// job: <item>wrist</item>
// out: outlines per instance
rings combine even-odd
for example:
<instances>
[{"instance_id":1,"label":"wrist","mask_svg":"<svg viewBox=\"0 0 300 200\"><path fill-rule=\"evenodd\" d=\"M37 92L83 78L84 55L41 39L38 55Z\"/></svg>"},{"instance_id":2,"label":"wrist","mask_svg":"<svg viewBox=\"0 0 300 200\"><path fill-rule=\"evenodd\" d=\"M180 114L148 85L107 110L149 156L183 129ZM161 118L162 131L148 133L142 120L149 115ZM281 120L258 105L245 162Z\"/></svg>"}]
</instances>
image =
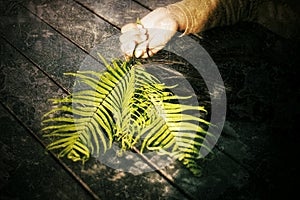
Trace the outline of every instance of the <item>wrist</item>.
<instances>
[{"instance_id":1,"label":"wrist","mask_svg":"<svg viewBox=\"0 0 300 200\"><path fill-rule=\"evenodd\" d=\"M181 2L173 4L167 6L167 8L170 14L177 23L178 25L178 29L179 31L183 31L183 34L181 35L186 35L194 32L193 28L195 24L194 19L190 10L188 7L182 4L180 4Z\"/></svg>"},{"instance_id":2,"label":"wrist","mask_svg":"<svg viewBox=\"0 0 300 200\"><path fill-rule=\"evenodd\" d=\"M188 17L187 15L182 8L174 4L171 4L166 7L168 15L177 23L178 30L186 32L187 28L188 21Z\"/></svg>"}]
</instances>

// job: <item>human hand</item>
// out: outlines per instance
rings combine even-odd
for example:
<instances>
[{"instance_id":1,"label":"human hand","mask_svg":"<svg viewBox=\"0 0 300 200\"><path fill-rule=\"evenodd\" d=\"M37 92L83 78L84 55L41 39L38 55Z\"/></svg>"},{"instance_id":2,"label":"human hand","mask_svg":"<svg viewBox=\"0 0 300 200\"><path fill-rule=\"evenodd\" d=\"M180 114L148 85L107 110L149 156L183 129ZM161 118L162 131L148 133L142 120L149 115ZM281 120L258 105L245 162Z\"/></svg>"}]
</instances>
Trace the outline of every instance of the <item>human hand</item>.
<instances>
[{"instance_id":1,"label":"human hand","mask_svg":"<svg viewBox=\"0 0 300 200\"><path fill-rule=\"evenodd\" d=\"M164 48L167 43L174 35L178 29L178 25L175 19L174 19L166 8L158 8L147 15L141 19L140 23L130 23L123 26L121 30L122 34L120 37L121 47L122 52L124 52L126 58L134 57L139 58L147 58L154 55L160 50Z\"/></svg>"}]
</instances>

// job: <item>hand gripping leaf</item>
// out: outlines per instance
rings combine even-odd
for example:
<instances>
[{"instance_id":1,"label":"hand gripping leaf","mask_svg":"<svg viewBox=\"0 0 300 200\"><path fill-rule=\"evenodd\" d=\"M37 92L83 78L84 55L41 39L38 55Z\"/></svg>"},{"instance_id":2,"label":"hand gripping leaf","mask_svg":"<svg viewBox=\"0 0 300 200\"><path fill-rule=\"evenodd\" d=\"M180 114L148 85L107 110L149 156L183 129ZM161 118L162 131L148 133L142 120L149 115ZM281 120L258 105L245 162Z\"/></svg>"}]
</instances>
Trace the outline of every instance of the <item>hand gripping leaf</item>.
<instances>
[{"instance_id":1,"label":"hand gripping leaf","mask_svg":"<svg viewBox=\"0 0 300 200\"><path fill-rule=\"evenodd\" d=\"M47 146L48 150L60 149L58 156L61 157L65 156L74 161L87 161L91 155L96 156L110 148L113 142L118 142L123 152L135 146L142 152L149 151L156 151L157 153L169 155L179 160L197 176L200 172L199 166L196 164L196 160L202 157L199 151L201 147L208 148L204 145L205 137L208 133L201 126L210 124L207 121L189 114L185 111L196 111L207 112L204 108L199 106L183 105L179 103L179 99L191 98L189 97L176 96L171 91L172 87L166 86L155 77L149 73L137 63L127 62L116 60L109 64L100 55L107 69L105 72L84 71L80 71L76 73L66 73L78 78L76 84L82 84L86 86L83 90L73 92L73 94L61 99L52 99L53 104L57 106L45 114L43 122L44 126L43 131L45 137L50 137L53 141Z\"/></svg>"}]
</instances>

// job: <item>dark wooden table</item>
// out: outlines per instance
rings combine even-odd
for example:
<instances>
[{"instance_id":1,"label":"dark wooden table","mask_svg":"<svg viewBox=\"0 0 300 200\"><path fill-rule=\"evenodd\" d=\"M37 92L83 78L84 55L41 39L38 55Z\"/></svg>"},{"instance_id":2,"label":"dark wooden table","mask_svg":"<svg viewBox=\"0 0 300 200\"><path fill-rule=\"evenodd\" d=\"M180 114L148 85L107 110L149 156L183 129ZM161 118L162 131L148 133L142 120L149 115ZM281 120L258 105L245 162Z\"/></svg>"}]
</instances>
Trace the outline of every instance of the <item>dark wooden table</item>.
<instances>
[{"instance_id":1,"label":"dark wooden table","mask_svg":"<svg viewBox=\"0 0 300 200\"><path fill-rule=\"evenodd\" d=\"M153 9L177 1L115 0L26 0L22 1L0 0L1 12L0 38L1 42L0 89L0 199L176 199L270 199L274 197L289 197L295 190L296 174L299 169L295 163L298 158L297 147L299 140L295 130L299 116L299 88L297 84L298 44L293 41L286 40L270 32L257 24L243 23L229 27L217 28L203 33L201 37L193 36L210 54L218 66L225 84L228 99L226 123L221 137L213 150L214 154L201 161L203 174L200 178L195 177L179 163L175 163L161 170L167 177L156 171L136 175L112 169L92 159L83 166L79 163L73 163L66 159L58 159L53 153L45 152L45 146L48 142L40 132L42 115L50 110L51 106L47 99L65 96L72 90L74 79L63 75L64 72L76 72L82 62L93 48L109 37L119 33L121 26L147 14Z\"/></svg>"}]
</instances>

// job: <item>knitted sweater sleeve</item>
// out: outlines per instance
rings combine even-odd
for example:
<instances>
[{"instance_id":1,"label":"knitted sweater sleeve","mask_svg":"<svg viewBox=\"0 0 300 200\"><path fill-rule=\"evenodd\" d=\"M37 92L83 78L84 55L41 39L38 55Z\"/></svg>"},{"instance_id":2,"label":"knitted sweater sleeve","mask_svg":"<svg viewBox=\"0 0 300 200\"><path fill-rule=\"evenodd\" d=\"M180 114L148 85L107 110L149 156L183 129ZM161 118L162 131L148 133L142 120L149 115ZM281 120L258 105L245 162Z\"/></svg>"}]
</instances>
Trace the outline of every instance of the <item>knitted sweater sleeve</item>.
<instances>
[{"instance_id":1,"label":"knitted sweater sleeve","mask_svg":"<svg viewBox=\"0 0 300 200\"><path fill-rule=\"evenodd\" d=\"M196 33L215 27L219 26L232 25L241 21L253 21L262 25L272 31L284 37L294 39L300 42L300 5L297 0L181 0L183 1L168 5L167 8L169 12L177 22L180 30L185 32L183 34Z\"/></svg>"},{"instance_id":2,"label":"knitted sweater sleeve","mask_svg":"<svg viewBox=\"0 0 300 200\"><path fill-rule=\"evenodd\" d=\"M168 4L167 8L173 16L178 23L179 27L179 30L184 31L185 34L194 33L200 32L210 28L218 26L231 25L236 23L240 21L250 21L255 19L257 14L257 10L258 4L261 0L185 0L169 5Z\"/></svg>"}]
</instances>

